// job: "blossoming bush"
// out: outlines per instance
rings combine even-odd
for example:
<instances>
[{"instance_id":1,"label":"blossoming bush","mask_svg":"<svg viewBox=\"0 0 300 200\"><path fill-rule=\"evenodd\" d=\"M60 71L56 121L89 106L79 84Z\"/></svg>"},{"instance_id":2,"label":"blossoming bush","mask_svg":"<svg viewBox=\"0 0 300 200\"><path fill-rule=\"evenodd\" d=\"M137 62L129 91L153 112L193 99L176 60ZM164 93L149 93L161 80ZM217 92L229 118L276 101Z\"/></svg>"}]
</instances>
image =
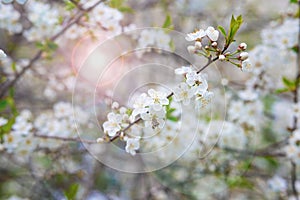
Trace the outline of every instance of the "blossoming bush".
<instances>
[{"instance_id":1,"label":"blossoming bush","mask_svg":"<svg viewBox=\"0 0 300 200\"><path fill-rule=\"evenodd\" d=\"M0 199L300 199L299 165L300 161L299 100L300 61L299 56L299 1L278 2L279 8L288 7L280 14L265 5L258 7L255 0L243 4L236 1L234 7L225 1L221 7L217 1L153 1L91 0L72 0L47 2L42 0L14 1L3 0L0 4L0 84L0 155Z\"/></svg>"}]
</instances>

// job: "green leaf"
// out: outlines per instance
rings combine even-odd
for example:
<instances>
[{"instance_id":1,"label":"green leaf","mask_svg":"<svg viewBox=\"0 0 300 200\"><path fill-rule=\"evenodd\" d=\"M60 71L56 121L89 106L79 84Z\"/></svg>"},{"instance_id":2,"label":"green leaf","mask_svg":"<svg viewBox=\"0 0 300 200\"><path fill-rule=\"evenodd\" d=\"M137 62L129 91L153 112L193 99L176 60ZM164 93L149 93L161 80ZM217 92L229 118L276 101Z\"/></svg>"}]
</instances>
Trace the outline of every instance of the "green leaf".
<instances>
[{"instance_id":1,"label":"green leaf","mask_svg":"<svg viewBox=\"0 0 300 200\"><path fill-rule=\"evenodd\" d=\"M171 115L167 116L167 119L174 122L178 122L179 120L179 118L174 116L169 116Z\"/></svg>"},{"instance_id":2,"label":"green leaf","mask_svg":"<svg viewBox=\"0 0 300 200\"><path fill-rule=\"evenodd\" d=\"M290 0L290 3L294 3L297 4L298 2L298 0Z\"/></svg>"},{"instance_id":3,"label":"green leaf","mask_svg":"<svg viewBox=\"0 0 300 200\"><path fill-rule=\"evenodd\" d=\"M169 43L169 46L172 52L176 51L175 50L175 45L173 40L171 39Z\"/></svg>"},{"instance_id":4,"label":"green leaf","mask_svg":"<svg viewBox=\"0 0 300 200\"><path fill-rule=\"evenodd\" d=\"M295 46L290 49L296 53L300 52L299 51L299 47L297 46Z\"/></svg>"},{"instance_id":5,"label":"green leaf","mask_svg":"<svg viewBox=\"0 0 300 200\"><path fill-rule=\"evenodd\" d=\"M282 80L284 84L288 89L293 90L296 88L296 81L290 80L288 78L284 77L282 77Z\"/></svg>"},{"instance_id":6,"label":"green leaf","mask_svg":"<svg viewBox=\"0 0 300 200\"><path fill-rule=\"evenodd\" d=\"M72 200L75 199L79 186L79 184L75 183L76 184L72 184L67 191L64 192L65 195L68 200Z\"/></svg>"},{"instance_id":7,"label":"green leaf","mask_svg":"<svg viewBox=\"0 0 300 200\"><path fill-rule=\"evenodd\" d=\"M277 89L276 88L275 93L279 94L282 93L291 91L287 88L279 88L281 89Z\"/></svg>"},{"instance_id":8,"label":"green leaf","mask_svg":"<svg viewBox=\"0 0 300 200\"><path fill-rule=\"evenodd\" d=\"M123 7L118 8L118 10L124 13L134 13L134 10L132 8L125 6L121 6Z\"/></svg>"},{"instance_id":9,"label":"green leaf","mask_svg":"<svg viewBox=\"0 0 300 200\"><path fill-rule=\"evenodd\" d=\"M76 6L73 2L66 0L65 3L65 9L68 11L70 11L76 8Z\"/></svg>"},{"instance_id":10,"label":"green leaf","mask_svg":"<svg viewBox=\"0 0 300 200\"><path fill-rule=\"evenodd\" d=\"M171 29L173 28L172 21L172 19L170 15L168 14L166 17L164 22L162 28L166 28Z\"/></svg>"},{"instance_id":11,"label":"green leaf","mask_svg":"<svg viewBox=\"0 0 300 200\"><path fill-rule=\"evenodd\" d=\"M226 39L227 36L225 35L227 35L225 30L224 27L220 26L218 26L219 31L220 31Z\"/></svg>"},{"instance_id":12,"label":"green leaf","mask_svg":"<svg viewBox=\"0 0 300 200\"><path fill-rule=\"evenodd\" d=\"M239 15L236 20L235 18L232 14L231 23L230 21L230 26L226 40L226 46L229 46L234 40L234 38L241 25L243 22L242 16L240 15Z\"/></svg>"},{"instance_id":13,"label":"green leaf","mask_svg":"<svg viewBox=\"0 0 300 200\"><path fill-rule=\"evenodd\" d=\"M8 105L7 99L2 99L0 102L0 112L4 110L5 110Z\"/></svg>"},{"instance_id":14,"label":"green leaf","mask_svg":"<svg viewBox=\"0 0 300 200\"><path fill-rule=\"evenodd\" d=\"M11 67L14 72L16 72L16 63L14 62L12 62Z\"/></svg>"},{"instance_id":15,"label":"green leaf","mask_svg":"<svg viewBox=\"0 0 300 200\"><path fill-rule=\"evenodd\" d=\"M109 6L113 8L117 8L117 9L121 7L122 7L123 3L123 0L110 0L109 5Z\"/></svg>"},{"instance_id":16,"label":"green leaf","mask_svg":"<svg viewBox=\"0 0 300 200\"><path fill-rule=\"evenodd\" d=\"M250 182L250 181L243 177L230 177L226 180L228 185L231 188L249 188L249 189L253 188L253 183Z\"/></svg>"}]
</instances>

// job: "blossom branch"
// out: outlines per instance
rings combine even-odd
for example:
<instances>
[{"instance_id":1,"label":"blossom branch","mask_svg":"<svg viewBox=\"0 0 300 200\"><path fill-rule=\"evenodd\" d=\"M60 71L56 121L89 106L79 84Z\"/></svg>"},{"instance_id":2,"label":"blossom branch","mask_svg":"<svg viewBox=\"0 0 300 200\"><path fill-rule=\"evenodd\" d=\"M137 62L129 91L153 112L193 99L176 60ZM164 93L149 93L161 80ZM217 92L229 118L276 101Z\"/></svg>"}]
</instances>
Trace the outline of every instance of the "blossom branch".
<instances>
[{"instance_id":1,"label":"blossom branch","mask_svg":"<svg viewBox=\"0 0 300 200\"><path fill-rule=\"evenodd\" d=\"M106 138L105 141L109 142L113 142L114 141L121 136L121 134L125 132L129 129L134 125L141 121L142 119L143 118L139 117L138 118L123 129L117 132L116 135L110 138ZM207 65L206 63L202 68L201 68L197 71L197 75L198 74L204 70L213 63L218 60L218 57L216 57L213 59L212 60L210 56L208 59ZM172 91L167 97L168 99L174 95L174 94Z\"/></svg>"},{"instance_id":2,"label":"blossom branch","mask_svg":"<svg viewBox=\"0 0 300 200\"><path fill-rule=\"evenodd\" d=\"M95 144L96 142L95 140L91 140L83 139L79 137L69 137L55 136L43 135L35 133L34 132L34 136L40 138L47 139L51 139L64 141L68 141L79 142L89 144Z\"/></svg>"},{"instance_id":3,"label":"blossom branch","mask_svg":"<svg viewBox=\"0 0 300 200\"><path fill-rule=\"evenodd\" d=\"M10 88L14 86L18 81L25 73L28 70L32 67L34 63L38 61L41 57L43 52L43 50L39 50L36 54L30 61L27 66L26 66L15 76L13 80L2 86L0 93L0 98L2 98ZM71 19L67 25L63 28L56 34L50 38L50 41L54 41L58 38L64 33L73 25L77 23L87 12L89 12L99 5L99 4L103 2L105 0L99 0L99 1L94 4L94 5L83 11L78 13L78 15Z\"/></svg>"}]
</instances>

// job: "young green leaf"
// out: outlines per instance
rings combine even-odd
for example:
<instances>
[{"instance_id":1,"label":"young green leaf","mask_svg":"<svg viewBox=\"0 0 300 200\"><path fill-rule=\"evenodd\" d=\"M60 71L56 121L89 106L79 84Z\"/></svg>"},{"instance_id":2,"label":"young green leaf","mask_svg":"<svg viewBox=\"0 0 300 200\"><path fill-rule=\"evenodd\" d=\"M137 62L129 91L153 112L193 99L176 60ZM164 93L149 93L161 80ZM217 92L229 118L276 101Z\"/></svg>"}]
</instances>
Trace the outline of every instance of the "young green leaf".
<instances>
[{"instance_id":1,"label":"young green leaf","mask_svg":"<svg viewBox=\"0 0 300 200\"><path fill-rule=\"evenodd\" d=\"M164 22L162 28L170 28L172 25L172 20L170 15L168 14L166 17Z\"/></svg>"},{"instance_id":2,"label":"young green leaf","mask_svg":"<svg viewBox=\"0 0 300 200\"><path fill-rule=\"evenodd\" d=\"M219 31L220 31L226 39L227 36L226 32L224 28L225 27L220 26L218 26Z\"/></svg>"},{"instance_id":3,"label":"young green leaf","mask_svg":"<svg viewBox=\"0 0 300 200\"><path fill-rule=\"evenodd\" d=\"M79 185L75 183L76 184L72 184L67 191L64 192L65 195L68 200L72 200L75 199L79 186Z\"/></svg>"},{"instance_id":4,"label":"young green leaf","mask_svg":"<svg viewBox=\"0 0 300 200\"><path fill-rule=\"evenodd\" d=\"M290 90L294 90L296 87L296 81L290 80L288 78L284 77L283 76L282 80L285 86Z\"/></svg>"},{"instance_id":5,"label":"young green leaf","mask_svg":"<svg viewBox=\"0 0 300 200\"><path fill-rule=\"evenodd\" d=\"M232 14L231 22L230 23L230 27L228 33L226 44L226 46L229 46L234 40L234 38L241 25L243 22L242 16L240 15L239 15L236 20L235 18Z\"/></svg>"}]
</instances>

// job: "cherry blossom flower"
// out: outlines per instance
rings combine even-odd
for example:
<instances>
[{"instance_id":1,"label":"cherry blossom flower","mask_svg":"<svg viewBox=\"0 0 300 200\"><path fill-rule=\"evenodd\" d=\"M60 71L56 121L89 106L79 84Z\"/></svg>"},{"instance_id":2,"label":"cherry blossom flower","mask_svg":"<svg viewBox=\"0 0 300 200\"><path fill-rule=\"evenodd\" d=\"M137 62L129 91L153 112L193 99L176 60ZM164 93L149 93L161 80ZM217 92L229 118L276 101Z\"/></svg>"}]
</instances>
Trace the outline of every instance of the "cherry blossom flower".
<instances>
[{"instance_id":1,"label":"cherry blossom flower","mask_svg":"<svg viewBox=\"0 0 300 200\"><path fill-rule=\"evenodd\" d=\"M136 156L136 149L137 151L140 147L140 141L139 143L140 139L138 138L125 138L126 144L126 145L125 149L127 153L129 153L134 156L135 154Z\"/></svg>"},{"instance_id":2,"label":"cherry blossom flower","mask_svg":"<svg viewBox=\"0 0 300 200\"><path fill-rule=\"evenodd\" d=\"M155 106L151 106L146 113L142 113L141 116L141 117L145 122L145 127L151 127L153 129L162 129L165 122L165 116L166 112L164 108L162 107L159 109L153 107Z\"/></svg>"},{"instance_id":3,"label":"cherry blossom flower","mask_svg":"<svg viewBox=\"0 0 300 200\"><path fill-rule=\"evenodd\" d=\"M136 98L133 104L133 108L134 108L132 113L132 117L133 115L134 117L138 115L139 114L145 113L147 110L147 108L145 108L153 103L153 98L152 100L149 96L148 97L146 93L142 93L138 98Z\"/></svg>"},{"instance_id":4,"label":"cherry blossom flower","mask_svg":"<svg viewBox=\"0 0 300 200\"><path fill-rule=\"evenodd\" d=\"M153 102L153 109L157 110L157 111L161 110L161 109L163 105L168 105L169 103L169 99L168 101L167 95L166 93L161 91L157 91L153 89L149 89L148 92L149 96L152 98Z\"/></svg>"},{"instance_id":5,"label":"cherry blossom flower","mask_svg":"<svg viewBox=\"0 0 300 200\"><path fill-rule=\"evenodd\" d=\"M250 59L245 59L247 60L242 61L242 71L248 72L252 71L253 67L252 63L251 63Z\"/></svg>"},{"instance_id":6,"label":"cherry blossom flower","mask_svg":"<svg viewBox=\"0 0 300 200\"><path fill-rule=\"evenodd\" d=\"M187 34L188 35L184 38L188 41L193 41L200 40L204 37L206 36L206 32L202 29L201 29L199 30L198 30L194 32Z\"/></svg>"},{"instance_id":7,"label":"cherry blossom flower","mask_svg":"<svg viewBox=\"0 0 300 200\"><path fill-rule=\"evenodd\" d=\"M194 89L189 87L190 86L185 83L180 83L180 85L174 89L174 96L176 101L182 101L184 105L188 105L190 103L190 99L194 96Z\"/></svg>"},{"instance_id":8,"label":"cherry blossom flower","mask_svg":"<svg viewBox=\"0 0 300 200\"><path fill-rule=\"evenodd\" d=\"M205 32L208 37L211 41L217 41L219 36L219 32L212 27L210 25L206 30Z\"/></svg>"},{"instance_id":9,"label":"cherry blossom flower","mask_svg":"<svg viewBox=\"0 0 300 200\"><path fill-rule=\"evenodd\" d=\"M112 112L111 112L107 115L108 121L104 122L103 125L104 132L108 134L111 137L115 136L117 132L121 130L122 116L120 114L116 114Z\"/></svg>"},{"instance_id":10,"label":"cherry blossom flower","mask_svg":"<svg viewBox=\"0 0 300 200\"><path fill-rule=\"evenodd\" d=\"M175 74L182 75L184 75L188 73L193 71L192 67L188 66L182 66L182 67L175 69Z\"/></svg>"},{"instance_id":11,"label":"cherry blossom flower","mask_svg":"<svg viewBox=\"0 0 300 200\"><path fill-rule=\"evenodd\" d=\"M186 83L190 86L195 87L195 93L202 93L206 91L208 87L208 84L205 78L202 74L195 72L197 71L193 71L186 74Z\"/></svg>"}]
</instances>

